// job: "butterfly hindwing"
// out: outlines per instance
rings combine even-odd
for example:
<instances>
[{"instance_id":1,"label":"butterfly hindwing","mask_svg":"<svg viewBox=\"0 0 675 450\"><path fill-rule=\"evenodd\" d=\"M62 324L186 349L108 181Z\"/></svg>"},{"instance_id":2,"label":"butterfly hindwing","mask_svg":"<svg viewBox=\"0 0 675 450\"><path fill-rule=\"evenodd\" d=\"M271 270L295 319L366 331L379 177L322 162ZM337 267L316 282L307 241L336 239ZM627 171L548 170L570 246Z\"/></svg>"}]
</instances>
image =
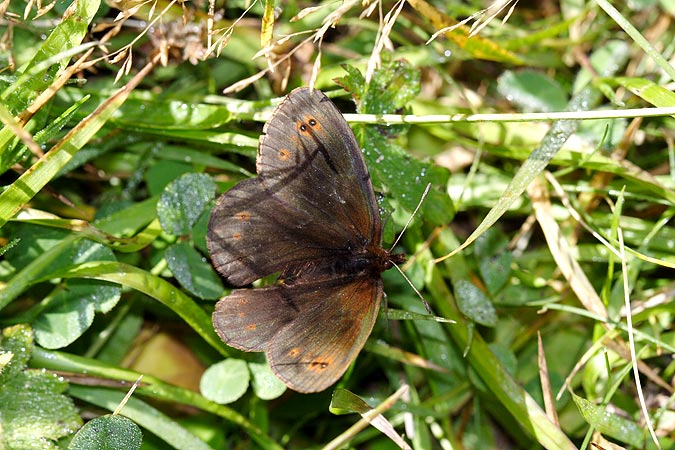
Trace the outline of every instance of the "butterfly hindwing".
<instances>
[{"instance_id":1,"label":"butterfly hindwing","mask_svg":"<svg viewBox=\"0 0 675 450\"><path fill-rule=\"evenodd\" d=\"M271 340L267 353L268 359L274 373L291 388L299 392L317 392L325 389L336 382L344 373L361 350L372 330L378 313L383 291L381 278L358 278L351 282L330 288L323 288L313 291L303 289L295 297L305 306L295 319L279 330Z\"/></svg>"},{"instance_id":2,"label":"butterfly hindwing","mask_svg":"<svg viewBox=\"0 0 675 450\"><path fill-rule=\"evenodd\" d=\"M302 283L298 285L279 285L256 289L237 289L218 303L213 316L214 325L221 339L229 345L244 351L266 351L273 372L290 387L299 392L315 392L325 389L342 376L363 346L375 323L383 292L381 280L361 277L350 281Z\"/></svg>"},{"instance_id":3,"label":"butterfly hindwing","mask_svg":"<svg viewBox=\"0 0 675 450\"><path fill-rule=\"evenodd\" d=\"M215 328L222 340L231 346L244 351L266 351L269 343L276 334L285 326L292 322L299 315L300 308L283 293L284 289L278 286L256 289L237 289L217 303L213 316L213 321Z\"/></svg>"}]
</instances>

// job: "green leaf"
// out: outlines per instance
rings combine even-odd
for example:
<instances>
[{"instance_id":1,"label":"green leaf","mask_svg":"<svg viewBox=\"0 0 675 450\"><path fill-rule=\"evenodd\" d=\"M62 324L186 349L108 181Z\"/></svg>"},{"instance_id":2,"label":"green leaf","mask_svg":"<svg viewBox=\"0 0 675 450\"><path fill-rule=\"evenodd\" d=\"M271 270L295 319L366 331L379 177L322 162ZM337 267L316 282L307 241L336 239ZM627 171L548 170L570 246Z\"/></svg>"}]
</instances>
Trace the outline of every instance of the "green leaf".
<instances>
[{"instance_id":1,"label":"green leaf","mask_svg":"<svg viewBox=\"0 0 675 450\"><path fill-rule=\"evenodd\" d=\"M6 231L20 241L15 246L6 253L6 259L13 269L19 271L39 258L50 249L60 243L71 234L65 230L31 224L18 224L20 225L9 224Z\"/></svg>"},{"instance_id":2,"label":"green leaf","mask_svg":"<svg viewBox=\"0 0 675 450\"><path fill-rule=\"evenodd\" d=\"M36 319L34 323L36 341L43 347L50 349L62 348L70 344L80 337L91 325L96 311L107 313L117 304L121 295L121 287L107 282L92 280L70 280L63 288L58 288L56 295L45 301L47 305Z\"/></svg>"},{"instance_id":3,"label":"green leaf","mask_svg":"<svg viewBox=\"0 0 675 450\"><path fill-rule=\"evenodd\" d=\"M156 217L156 213L157 197L148 198L150 199L135 203L128 207L121 209L97 219L93 224L103 231L117 235L126 236L133 235L141 229L151 223Z\"/></svg>"},{"instance_id":4,"label":"green leaf","mask_svg":"<svg viewBox=\"0 0 675 450\"><path fill-rule=\"evenodd\" d=\"M0 431L0 448L30 450L37 449L56 449L55 441L73 433L82 423L71 400L63 394L68 384L55 374L45 372L41 370L26 370L26 363L30 358L34 344L31 331L25 324L4 329L0 342L0 353L10 353L15 355L0 375Z\"/></svg>"},{"instance_id":5,"label":"green leaf","mask_svg":"<svg viewBox=\"0 0 675 450\"><path fill-rule=\"evenodd\" d=\"M219 404L229 404L241 398L249 387L250 375L246 361L230 358L213 365L206 370L202 376L200 383L200 390L205 397Z\"/></svg>"},{"instance_id":6,"label":"green leaf","mask_svg":"<svg viewBox=\"0 0 675 450\"><path fill-rule=\"evenodd\" d=\"M111 118L111 122L123 128L141 131L194 130L207 130L219 127L226 124L231 120L232 114L228 108L222 105L215 105L204 103L193 103L180 100L167 100L150 92L135 92L129 99ZM77 89L62 89L59 93L59 101L66 103L74 103L80 100L83 94L83 90ZM92 97L98 100L104 100L99 92L91 92ZM93 107L89 106L82 109L82 114L88 114L93 111Z\"/></svg>"},{"instance_id":7,"label":"green leaf","mask_svg":"<svg viewBox=\"0 0 675 450\"><path fill-rule=\"evenodd\" d=\"M376 189L390 193L392 198L406 210L413 211L417 206L428 183L434 186L445 186L449 174L445 169L413 159L404 148L396 142L395 138L408 130L408 125L387 126L375 125L358 125L354 130L358 142L362 145L365 159ZM420 91L420 72L404 61L395 61L375 71L372 81L366 85L365 80L358 70L349 66L343 66L349 74L337 80L340 84L353 93L355 98L360 101L357 112L368 114L384 114L405 112L408 105ZM421 208L421 216L436 226L450 221L454 213L454 208L450 199L446 194L432 189Z\"/></svg>"},{"instance_id":8,"label":"green leaf","mask_svg":"<svg viewBox=\"0 0 675 450\"><path fill-rule=\"evenodd\" d=\"M253 376L253 380L252 385L257 397L264 400L271 400L277 398L283 394L287 389L286 385L274 375L268 363L261 363L249 362L248 366Z\"/></svg>"},{"instance_id":9,"label":"green leaf","mask_svg":"<svg viewBox=\"0 0 675 450\"><path fill-rule=\"evenodd\" d=\"M342 389L336 389L333 393L329 409L334 414L339 415L354 412L359 414L372 426L380 431L395 443L400 448L407 450L412 449L396 431L391 423L380 413L372 408L362 399L348 390ZM393 397L397 397L403 394L403 390L407 391L409 387L405 386L396 393ZM379 406L381 407L391 403L391 398Z\"/></svg>"},{"instance_id":10,"label":"green leaf","mask_svg":"<svg viewBox=\"0 0 675 450\"><path fill-rule=\"evenodd\" d=\"M183 146L169 145L163 145L160 152L157 157L165 161L169 161L185 163L190 163L194 167L203 166L241 174L247 177L251 176L250 172L236 164L227 160L221 159L202 150ZM249 155L248 149L245 150L234 147L232 152ZM224 146L218 146L220 150L225 150ZM250 156L255 157L255 152Z\"/></svg>"},{"instance_id":11,"label":"green leaf","mask_svg":"<svg viewBox=\"0 0 675 450\"><path fill-rule=\"evenodd\" d=\"M26 325L18 325L3 329L3 333L0 337L0 347L4 353L13 355L11 359L5 366L2 372L0 372L0 385L4 385L9 382L12 378L22 373L25 369L31 356L34 347L33 334L31 329Z\"/></svg>"},{"instance_id":12,"label":"green leaf","mask_svg":"<svg viewBox=\"0 0 675 450\"><path fill-rule=\"evenodd\" d=\"M127 418L119 415L106 415L94 419L90 421L81 428L75 436L68 447L69 450L89 450L93 449L102 450L135 450L141 448L142 438L142 434L140 429L134 422Z\"/></svg>"},{"instance_id":13,"label":"green leaf","mask_svg":"<svg viewBox=\"0 0 675 450\"><path fill-rule=\"evenodd\" d=\"M662 86L657 85L653 81L643 78L618 77L611 80L611 81L630 90L634 94L653 105L657 107L669 107L675 105L675 93Z\"/></svg>"},{"instance_id":14,"label":"green leaf","mask_svg":"<svg viewBox=\"0 0 675 450\"><path fill-rule=\"evenodd\" d=\"M134 348L135 340L139 335L144 324L144 318L139 311L129 311L125 305L115 310L114 315L109 321L107 328L113 331L105 335L106 339L103 345L95 354L98 361L105 362L112 364L122 364L125 356Z\"/></svg>"},{"instance_id":15,"label":"green leaf","mask_svg":"<svg viewBox=\"0 0 675 450\"><path fill-rule=\"evenodd\" d=\"M659 5L671 16L675 16L675 1L671 0L659 0Z\"/></svg>"},{"instance_id":16,"label":"green leaf","mask_svg":"<svg viewBox=\"0 0 675 450\"><path fill-rule=\"evenodd\" d=\"M188 235L195 224L215 195L215 184L209 175L203 174L190 173L181 176L169 184L164 190L157 205L157 214L162 227L166 232L178 236Z\"/></svg>"},{"instance_id":17,"label":"green leaf","mask_svg":"<svg viewBox=\"0 0 675 450\"><path fill-rule=\"evenodd\" d=\"M643 448L645 443L645 430L634 422L609 411L604 406L595 404L572 393L572 397L579 411L587 422L601 433L637 448Z\"/></svg>"},{"instance_id":18,"label":"green leaf","mask_svg":"<svg viewBox=\"0 0 675 450\"><path fill-rule=\"evenodd\" d=\"M181 285L191 293L202 299L219 299L223 294L224 288L219 277L213 269L211 265L206 262L204 257L200 254L187 242L183 241L172 245L165 250L165 259L170 270Z\"/></svg>"},{"instance_id":19,"label":"green leaf","mask_svg":"<svg viewBox=\"0 0 675 450\"><path fill-rule=\"evenodd\" d=\"M350 391L345 389L336 389L333 393L329 409L332 414L338 415L351 414L353 413L364 414L372 409L364 400Z\"/></svg>"},{"instance_id":20,"label":"green leaf","mask_svg":"<svg viewBox=\"0 0 675 450\"><path fill-rule=\"evenodd\" d=\"M26 236L19 244L7 253L7 258L16 268L21 269L5 286L0 292L0 310L16 298L32 284L54 278L54 274L65 267L89 261L108 261L115 260L114 254L107 247L84 238L82 234L68 234L59 241L56 237L63 234L55 230L45 233L48 237L43 240L39 238L40 230L45 228L25 225L29 227L29 231L22 232L21 236Z\"/></svg>"},{"instance_id":21,"label":"green leaf","mask_svg":"<svg viewBox=\"0 0 675 450\"><path fill-rule=\"evenodd\" d=\"M484 293L473 284L467 280L462 279L455 282L455 294L457 298L457 305L463 314L473 321L485 326L492 327L496 326L498 318L495 309L490 300Z\"/></svg>"},{"instance_id":22,"label":"green leaf","mask_svg":"<svg viewBox=\"0 0 675 450\"><path fill-rule=\"evenodd\" d=\"M413 311L388 308L385 309L381 309L379 316L387 320L402 320L425 321L429 321L445 323L455 323L452 320L441 317L431 315L424 313L418 313Z\"/></svg>"},{"instance_id":23,"label":"green leaf","mask_svg":"<svg viewBox=\"0 0 675 450\"><path fill-rule=\"evenodd\" d=\"M149 167L144 176L149 191L151 195L161 195L164 189L174 180L183 175L194 171L194 167L190 164L184 162L168 160L157 161L157 162Z\"/></svg>"},{"instance_id":24,"label":"green leaf","mask_svg":"<svg viewBox=\"0 0 675 450\"><path fill-rule=\"evenodd\" d=\"M212 129L228 123L231 119L231 112L223 106L200 103L188 103L181 101L163 101L156 99L152 102L145 99L136 99L132 98L110 119L115 123L127 127L131 127L137 130L152 129L159 129L163 131L175 129L185 130L200 129Z\"/></svg>"},{"instance_id":25,"label":"green leaf","mask_svg":"<svg viewBox=\"0 0 675 450\"><path fill-rule=\"evenodd\" d=\"M477 239L475 245L475 253L478 260L479 269L483 280L488 291L493 294L497 293L509 281L511 274L511 264L513 261L513 255L507 248L508 242L505 236L492 228Z\"/></svg>"},{"instance_id":26,"label":"green leaf","mask_svg":"<svg viewBox=\"0 0 675 450\"><path fill-rule=\"evenodd\" d=\"M131 397L124 406L122 413L137 424L151 432L175 449L186 450L208 450L212 448L188 431L173 419L151 406L135 397ZM112 411L124 400L124 393L108 389L88 386L71 386L69 392L73 397Z\"/></svg>"},{"instance_id":27,"label":"green leaf","mask_svg":"<svg viewBox=\"0 0 675 450\"><path fill-rule=\"evenodd\" d=\"M499 77L497 87L502 96L517 106L524 112L542 112L559 111L563 110L567 102L567 97L558 83L541 73L529 70L519 71L521 72L506 71Z\"/></svg>"}]
</instances>

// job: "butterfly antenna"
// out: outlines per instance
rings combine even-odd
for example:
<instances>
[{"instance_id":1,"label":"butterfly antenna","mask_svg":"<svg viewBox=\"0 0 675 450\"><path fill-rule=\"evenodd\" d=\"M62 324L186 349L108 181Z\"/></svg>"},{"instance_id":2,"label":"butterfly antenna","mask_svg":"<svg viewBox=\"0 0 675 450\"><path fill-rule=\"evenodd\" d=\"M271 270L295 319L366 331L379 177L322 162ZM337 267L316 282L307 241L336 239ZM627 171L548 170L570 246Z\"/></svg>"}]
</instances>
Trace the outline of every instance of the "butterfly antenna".
<instances>
[{"instance_id":1,"label":"butterfly antenna","mask_svg":"<svg viewBox=\"0 0 675 450\"><path fill-rule=\"evenodd\" d=\"M417 213L423 202L429 192L431 187L431 183L428 183L423 194L422 195L418 204L408 220L401 233L399 233L398 237L392 245L390 251L397 245L406 230L410 224ZM400 272L403 273L400 268L397 267Z\"/></svg>"},{"instance_id":2,"label":"butterfly antenna","mask_svg":"<svg viewBox=\"0 0 675 450\"><path fill-rule=\"evenodd\" d=\"M420 292L397 264L393 263L392 262L393 265L399 272L408 283L414 291L422 301L424 305L427 312L427 313L431 314L432 312L429 304Z\"/></svg>"},{"instance_id":3,"label":"butterfly antenna","mask_svg":"<svg viewBox=\"0 0 675 450\"><path fill-rule=\"evenodd\" d=\"M389 310L388 305L388 297L385 291L384 294L384 307L386 320L385 323L386 330L385 330L388 334L389 330L389 318L388 314Z\"/></svg>"}]
</instances>

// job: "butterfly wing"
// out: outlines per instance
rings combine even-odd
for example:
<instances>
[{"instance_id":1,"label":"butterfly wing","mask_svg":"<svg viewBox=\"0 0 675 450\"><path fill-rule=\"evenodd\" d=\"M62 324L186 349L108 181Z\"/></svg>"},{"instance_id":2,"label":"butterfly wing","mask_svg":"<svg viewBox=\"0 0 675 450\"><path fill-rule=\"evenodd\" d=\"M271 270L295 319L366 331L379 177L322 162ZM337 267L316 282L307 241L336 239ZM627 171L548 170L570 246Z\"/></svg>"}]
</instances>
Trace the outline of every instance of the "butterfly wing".
<instances>
[{"instance_id":1,"label":"butterfly wing","mask_svg":"<svg viewBox=\"0 0 675 450\"><path fill-rule=\"evenodd\" d=\"M344 251L345 230L339 223L320 217L313 216L312 212L289 205L284 198L268 193L259 178L244 180L221 196L211 214L207 242L212 261L217 270L233 285L241 286L276 272L307 270L308 262L326 260L337 257Z\"/></svg>"},{"instance_id":2,"label":"butterfly wing","mask_svg":"<svg viewBox=\"0 0 675 450\"><path fill-rule=\"evenodd\" d=\"M290 388L299 392L319 392L333 384L342 376L363 346L372 330L378 313L383 291L381 278L358 277L353 279L323 280L292 285L280 285L258 289L245 289L235 290L217 304L213 319L216 329L223 340L233 347L248 351L266 351L270 365L275 374Z\"/></svg>"},{"instance_id":3,"label":"butterfly wing","mask_svg":"<svg viewBox=\"0 0 675 450\"><path fill-rule=\"evenodd\" d=\"M246 351L266 351L270 341L282 328L296 319L300 311L298 304L292 299L288 298L282 285L256 289L236 289L217 303L213 315L213 321L215 329L223 341L232 347Z\"/></svg>"},{"instance_id":4,"label":"butterfly wing","mask_svg":"<svg viewBox=\"0 0 675 450\"><path fill-rule=\"evenodd\" d=\"M331 221L340 224L345 228L341 244L352 248L363 246L365 242L380 243L381 223L372 184L359 146L351 129L338 109L321 91L299 88L290 93L274 112L271 120L266 123L260 145L257 166L258 173L267 190L290 205L315 217L320 218L322 223Z\"/></svg>"},{"instance_id":5,"label":"butterfly wing","mask_svg":"<svg viewBox=\"0 0 675 450\"><path fill-rule=\"evenodd\" d=\"M381 278L361 278L326 292L323 288L307 295L312 299L311 306L303 310L297 318L284 327L273 337L267 352L268 360L275 374L288 386L295 391L308 393L322 391L336 382L344 373L363 347L373 328L378 313L383 291Z\"/></svg>"},{"instance_id":6,"label":"butterfly wing","mask_svg":"<svg viewBox=\"0 0 675 450\"><path fill-rule=\"evenodd\" d=\"M337 108L322 92L300 88L292 92L276 110L264 129L257 160L258 178L241 182L221 197L211 215L207 242L215 267L233 285L244 285L269 274L280 272L284 275L306 271L307 264L315 266L330 258L338 258L380 242L381 224L373 190L363 158L353 133Z\"/></svg>"}]
</instances>

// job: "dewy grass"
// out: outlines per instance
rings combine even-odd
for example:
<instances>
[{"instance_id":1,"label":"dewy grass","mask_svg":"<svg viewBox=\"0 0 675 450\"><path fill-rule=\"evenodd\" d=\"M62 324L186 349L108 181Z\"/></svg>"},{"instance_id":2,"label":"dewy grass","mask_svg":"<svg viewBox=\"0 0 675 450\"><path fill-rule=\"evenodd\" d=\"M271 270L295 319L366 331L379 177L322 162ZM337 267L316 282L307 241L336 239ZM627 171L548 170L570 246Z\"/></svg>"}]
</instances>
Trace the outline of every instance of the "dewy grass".
<instances>
[{"instance_id":1,"label":"dewy grass","mask_svg":"<svg viewBox=\"0 0 675 450\"><path fill-rule=\"evenodd\" d=\"M353 1L300 9L294 2L234 5L163 1L134 4L77 1L69 5L7 2L0 25L0 174L0 351L0 390L2 447L21 448L40 439L59 446L114 446L98 425L128 439L129 448L138 448L139 439L152 448L319 448L325 446L427 448L672 448L672 312L675 262L673 144L675 97L671 91L674 30L666 26L666 2L622 7L601 1L582 6L564 1L556 8L507 5L499 15L472 4L443 5L413 0L369 3ZM292 88L309 85L328 93L352 128L367 165L383 224L383 244L394 243L427 184L431 190L393 251L408 254L404 278L392 270L382 274L386 299L367 343L334 387L309 397L290 392L274 376L265 357L228 348L215 333L211 317L216 302L235 288L219 279L208 256L205 237L214 198L256 174L258 138L273 109ZM320 263L311 262L282 282L290 283ZM257 289L278 281L278 273L252 283ZM123 407L124 395L141 374L143 379ZM316 324L329 330L337 324L325 319ZM430 314L415 291L430 303Z\"/></svg>"}]
</instances>

